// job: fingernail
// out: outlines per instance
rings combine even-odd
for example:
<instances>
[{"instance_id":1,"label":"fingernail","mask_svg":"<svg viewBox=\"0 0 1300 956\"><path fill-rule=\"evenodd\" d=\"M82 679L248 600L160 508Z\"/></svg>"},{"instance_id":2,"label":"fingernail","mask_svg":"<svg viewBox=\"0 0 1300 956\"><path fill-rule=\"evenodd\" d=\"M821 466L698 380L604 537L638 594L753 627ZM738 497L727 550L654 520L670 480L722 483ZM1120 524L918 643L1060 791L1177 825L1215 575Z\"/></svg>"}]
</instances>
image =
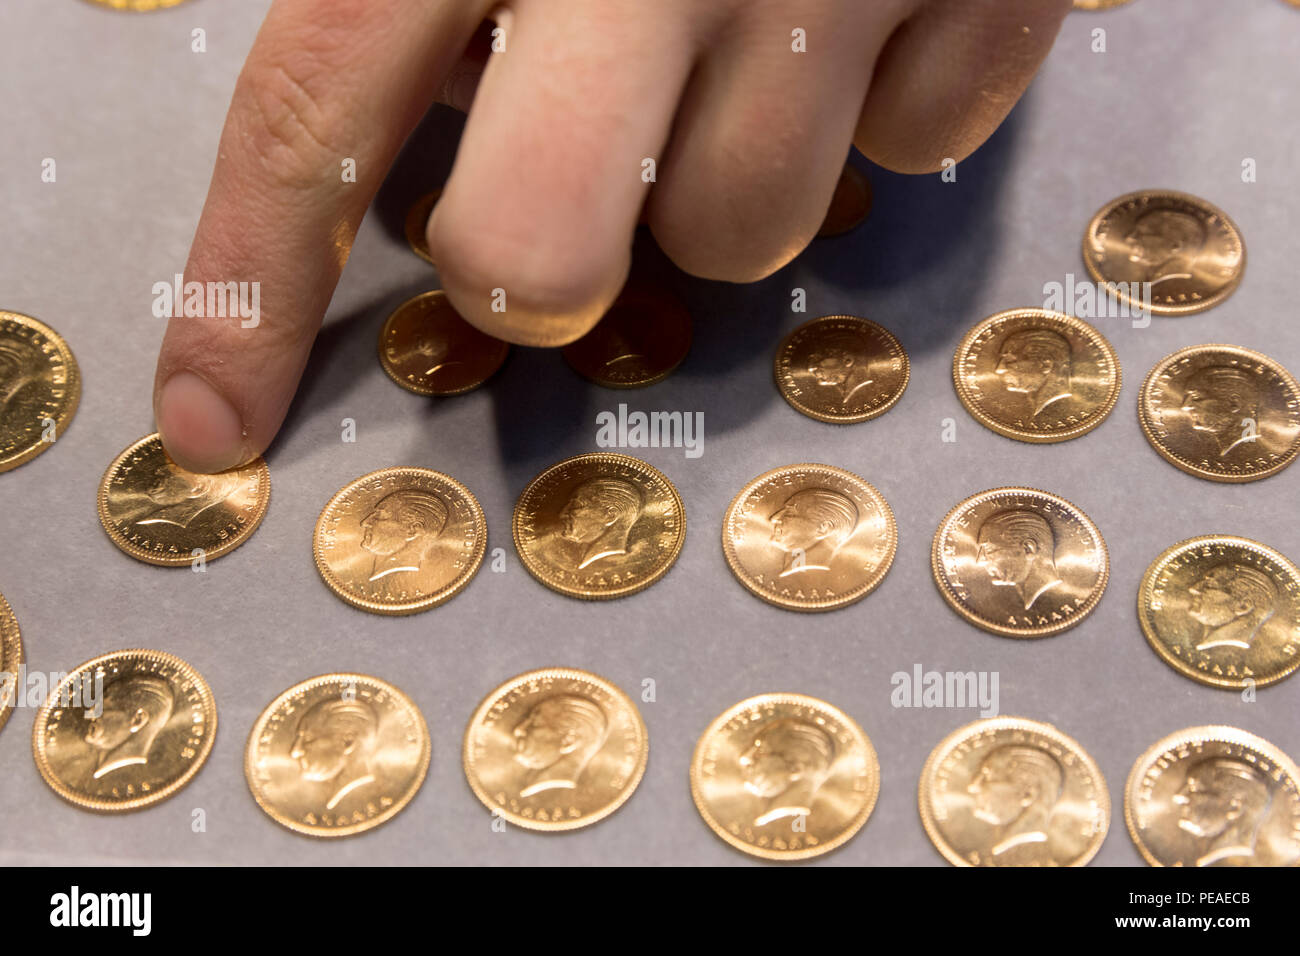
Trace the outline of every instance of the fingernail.
<instances>
[{"instance_id":1,"label":"fingernail","mask_svg":"<svg viewBox=\"0 0 1300 956\"><path fill-rule=\"evenodd\" d=\"M188 370L182 370L173 374L165 383L160 393L156 414L158 428L167 452L177 464L192 471L207 473L219 472L243 463L245 456L243 424L239 414L229 401L200 376Z\"/></svg>"}]
</instances>

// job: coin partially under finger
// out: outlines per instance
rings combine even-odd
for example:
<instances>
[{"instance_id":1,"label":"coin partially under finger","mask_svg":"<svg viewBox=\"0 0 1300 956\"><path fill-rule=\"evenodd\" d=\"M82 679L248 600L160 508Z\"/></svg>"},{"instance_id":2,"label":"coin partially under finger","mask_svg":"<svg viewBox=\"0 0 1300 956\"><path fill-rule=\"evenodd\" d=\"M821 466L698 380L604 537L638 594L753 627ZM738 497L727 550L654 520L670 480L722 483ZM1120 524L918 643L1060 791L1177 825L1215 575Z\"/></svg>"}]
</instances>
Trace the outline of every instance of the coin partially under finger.
<instances>
[{"instance_id":1,"label":"coin partially under finger","mask_svg":"<svg viewBox=\"0 0 1300 956\"><path fill-rule=\"evenodd\" d=\"M838 236L850 231L865 221L871 209L873 197L871 185L867 176L851 164L846 163L838 180L822 224L816 234L820 238Z\"/></svg>"},{"instance_id":2,"label":"coin partially under finger","mask_svg":"<svg viewBox=\"0 0 1300 956\"><path fill-rule=\"evenodd\" d=\"M382 326L378 341L378 351L381 368L401 387L416 394L446 396L462 394L480 386L499 370L509 354L509 344L483 333L462 318L450 303L442 290L434 290L414 297L399 305Z\"/></svg>"},{"instance_id":3,"label":"coin partially under finger","mask_svg":"<svg viewBox=\"0 0 1300 956\"><path fill-rule=\"evenodd\" d=\"M421 258L434 265L427 241L427 228L433 209L441 197L442 189L436 189L419 198L409 209L404 226L404 234L411 249Z\"/></svg>"},{"instance_id":4,"label":"coin partially under finger","mask_svg":"<svg viewBox=\"0 0 1300 956\"><path fill-rule=\"evenodd\" d=\"M627 284L601 320L585 335L561 349L564 359L575 371L596 384L609 388L634 388L647 386L663 380L677 368L688 354L692 339L692 319L686 305L665 287L642 280L633 280Z\"/></svg>"}]
</instances>

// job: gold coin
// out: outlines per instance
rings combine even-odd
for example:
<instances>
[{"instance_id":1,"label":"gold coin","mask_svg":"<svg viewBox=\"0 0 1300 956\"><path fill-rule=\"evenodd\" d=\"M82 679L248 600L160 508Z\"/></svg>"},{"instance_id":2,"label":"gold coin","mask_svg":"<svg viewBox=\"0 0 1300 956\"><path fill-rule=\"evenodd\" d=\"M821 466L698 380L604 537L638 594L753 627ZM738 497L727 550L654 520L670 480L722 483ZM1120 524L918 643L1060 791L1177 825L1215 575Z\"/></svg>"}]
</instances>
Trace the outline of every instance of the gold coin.
<instances>
[{"instance_id":1,"label":"gold coin","mask_svg":"<svg viewBox=\"0 0 1300 956\"><path fill-rule=\"evenodd\" d=\"M1097 282L1126 284L1110 291L1131 306L1141 306L1130 293L1134 287L1149 289L1151 312L1158 315L1182 315L1201 311L1222 302L1241 282L1247 254L1238 228L1223 211L1196 196L1165 190L1141 190L1114 199L1095 214L1083 238L1083 253L1087 269Z\"/></svg>"},{"instance_id":2,"label":"gold coin","mask_svg":"<svg viewBox=\"0 0 1300 956\"><path fill-rule=\"evenodd\" d=\"M853 316L833 315L811 320L788 334L777 349L774 364L774 373L779 391L792 407L811 418L830 423L855 423L875 418L892 408L901 397L909 381L909 362L907 354L899 340L885 328L871 321Z\"/></svg>"},{"instance_id":3,"label":"gold coin","mask_svg":"<svg viewBox=\"0 0 1300 956\"><path fill-rule=\"evenodd\" d=\"M1076 625L1095 608L1105 590L1109 574L1108 551L1099 529L1079 508L1064 499L1032 488L1002 487L975 494L952 508L937 529L932 546L932 571L939 590L950 606L969 622L994 634L1017 638L1035 638L1057 634Z\"/></svg>"},{"instance_id":4,"label":"gold coin","mask_svg":"<svg viewBox=\"0 0 1300 956\"><path fill-rule=\"evenodd\" d=\"M417 200L410 208L407 215L404 228L405 236L412 251L431 264L434 264L427 242L427 226L433 210L441 196L442 189L436 189Z\"/></svg>"},{"instance_id":5,"label":"gold coin","mask_svg":"<svg viewBox=\"0 0 1300 956\"><path fill-rule=\"evenodd\" d=\"M199 772L211 752L217 728L217 713L210 687L191 665L172 655L157 651L133 649L106 654L80 665L53 689L37 714L33 734L35 764L48 785L61 797L84 809L108 813L133 811L157 804L178 792Z\"/></svg>"},{"instance_id":6,"label":"gold coin","mask_svg":"<svg viewBox=\"0 0 1300 956\"><path fill-rule=\"evenodd\" d=\"M117 10L136 12L146 12L173 7L185 2L185 0L90 0L91 3Z\"/></svg>"},{"instance_id":7,"label":"gold coin","mask_svg":"<svg viewBox=\"0 0 1300 956\"><path fill-rule=\"evenodd\" d=\"M35 318L14 312L0 310L0 472L11 470L37 456L62 437L78 406L81 389L79 366L66 341L55 331Z\"/></svg>"},{"instance_id":8,"label":"gold coin","mask_svg":"<svg viewBox=\"0 0 1300 956\"><path fill-rule=\"evenodd\" d=\"M10 606L2 595L0 595L0 730L4 727L12 713L19 692L18 679L24 659L20 628Z\"/></svg>"},{"instance_id":9,"label":"gold coin","mask_svg":"<svg viewBox=\"0 0 1300 956\"><path fill-rule=\"evenodd\" d=\"M1143 633L1155 652L1178 672L1208 686L1239 689L1276 683L1300 667L1300 569L1278 552L1250 539L1227 535L1206 535L1182 541L1162 553L1148 568L1139 588L1138 613Z\"/></svg>"},{"instance_id":10,"label":"gold coin","mask_svg":"<svg viewBox=\"0 0 1300 956\"><path fill-rule=\"evenodd\" d=\"M926 833L942 855L955 866L1084 866L1095 856L1107 835L1111 807L1105 779L1095 761L1078 742L1047 723L1012 717L997 717L971 722L950 734L932 751L923 768L918 789L919 810Z\"/></svg>"},{"instance_id":11,"label":"gold coin","mask_svg":"<svg viewBox=\"0 0 1300 956\"><path fill-rule=\"evenodd\" d=\"M600 322L585 335L561 349L565 360L575 371L596 384L610 388L632 388L648 386L663 380L680 365L689 351L692 337L691 315L684 304L665 288L642 281L634 281L627 284Z\"/></svg>"},{"instance_id":12,"label":"gold coin","mask_svg":"<svg viewBox=\"0 0 1300 956\"><path fill-rule=\"evenodd\" d=\"M1002 311L978 323L963 339L954 355L953 378L959 399L977 422L1006 437L1033 443L1061 442L1082 435L1097 427L1113 410L1121 389L1121 372L1117 354L1109 342L1087 322L1061 313L1035 308Z\"/></svg>"},{"instance_id":13,"label":"gold coin","mask_svg":"<svg viewBox=\"0 0 1300 956\"><path fill-rule=\"evenodd\" d=\"M585 599L611 599L638 592L660 579L676 561L685 539L686 517L682 500L670 479L644 461L622 454L592 453L565 459L540 474L525 488L514 509L513 539L524 566L539 582L562 594Z\"/></svg>"},{"instance_id":14,"label":"gold coin","mask_svg":"<svg viewBox=\"0 0 1300 956\"><path fill-rule=\"evenodd\" d=\"M1159 740L1135 762L1125 787L1125 816L1129 833L1147 863L1153 866L1294 866L1300 863L1300 770L1286 754L1265 740L1240 729L1224 726L1203 726L1184 729Z\"/></svg>"},{"instance_id":15,"label":"gold coin","mask_svg":"<svg viewBox=\"0 0 1300 956\"><path fill-rule=\"evenodd\" d=\"M446 396L461 394L479 387L501 367L509 353L509 344L485 334L463 319L455 310L440 289L413 297L402 304L385 320L378 339L378 353L381 366L387 375L401 387L416 394Z\"/></svg>"},{"instance_id":16,"label":"gold coin","mask_svg":"<svg viewBox=\"0 0 1300 956\"><path fill-rule=\"evenodd\" d=\"M238 468L215 474L194 473L181 468L168 457L157 433L134 442L113 461L102 479L98 499L98 512L105 531L120 550L142 562L162 566L185 566L200 558L208 562L237 548L253 534L266 514L270 495L270 475L264 460L260 458Z\"/></svg>"},{"instance_id":17,"label":"gold coin","mask_svg":"<svg viewBox=\"0 0 1300 956\"><path fill-rule=\"evenodd\" d=\"M1147 439L1163 458L1187 473L1215 481L1237 483L1267 478L1290 465L1300 451L1300 385L1280 363L1258 352L1236 346L1212 344L1184 348L1166 357L1150 371L1139 394L1139 419Z\"/></svg>"},{"instance_id":18,"label":"gold coin","mask_svg":"<svg viewBox=\"0 0 1300 956\"><path fill-rule=\"evenodd\" d=\"M829 703L799 694L773 693L751 697L732 706L710 724L696 745L689 775L694 802L709 828L733 847L756 857L773 860L799 860L828 853L851 839L864 826L874 807L880 788L880 767L871 740L851 717Z\"/></svg>"},{"instance_id":19,"label":"gold coin","mask_svg":"<svg viewBox=\"0 0 1300 956\"><path fill-rule=\"evenodd\" d=\"M1090 11L1102 10L1124 5L1132 1L1130 0L1073 0L1074 9Z\"/></svg>"},{"instance_id":20,"label":"gold coin","mask_svg":"<svg viewBox=\"0 0 1300 956\"><path fill-rule=\"evenodd\" d=\"M440 472L418 467L395 467L377 470L353 481L337 492L322 510L314 532L313 549L316 565L327 586L342 600L362 610L389 615L409 614L442 604L464 589L480 568L486 549L487 530L484 513L477 499L463 484Z\"/></svg>"},{"instance_id":21,"label":"gold coin","mask_svg":"<svg viewBox=\"0 0 1300 956\"><path fill-rule=\"evenodd\" d=\"M246 748L245 775L255 801L272 819L293 831L316 837L343 837L373 829L398 814L418 792L426 776L432 749L426 723L416 704L399 689L378 678L359 674L335 673L308 679L286 690L261 713L250 734Z\"/></svg>"},{"instance_id":22,"label":"gold coin","mask_svg":"<svg viewBox=\"0 0 1300 956\"><path fill-rule=\"evenodd\" d=\"M619 687L588 671L569 668L545 668L520 675L502 684L485 697L466 727L462 764L470 787L485 806L509 822L530 830L561 831L586 827L610 815L629 799L643 776L649 753L647 730L635 704Z\"/></svg>"},{"instance_id":23,"label":"gold coin","mask_svg":"<svg viewBox=\"0 0 1300 956\"><path fill-rule=\"evenodd\" d=\"M781 467L760 475L743 488L732 501L724 517L721 542L728 565L742 585L764 601L794 611L824 611L843 607L863 598L877 586L889 570L897 548L898 532L893 512L878 490L855 474L828 465L805 463Z\"/></svg>"},{"instance_id":24,"label":"gold coin","mask_svg":"<svg viewBox=\"0 0 1300 956\"><path fill-rule=\"evenodd\" d=\"M841 235L850 231L865 221L871 209L873 196L869 179L853 165L846 163L836 184L829 207L817 235L822 238Z\"/></svg>"}]
</instances>

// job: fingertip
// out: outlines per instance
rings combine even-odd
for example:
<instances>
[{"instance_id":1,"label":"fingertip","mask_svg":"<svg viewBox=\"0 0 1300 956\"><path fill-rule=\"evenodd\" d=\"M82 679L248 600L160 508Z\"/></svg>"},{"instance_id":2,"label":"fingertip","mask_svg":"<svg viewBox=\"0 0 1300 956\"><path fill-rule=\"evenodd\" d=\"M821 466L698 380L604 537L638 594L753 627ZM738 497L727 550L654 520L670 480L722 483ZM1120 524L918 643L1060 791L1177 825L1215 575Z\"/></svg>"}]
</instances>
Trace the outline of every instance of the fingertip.
<instances>
[{"instance_id":1,"label":"fingertip","mask_svg":"<svg viewBox=\"0 0 1300 956\"><path fill-rule=\"evenodd\" d=\"M158 394L155 411L157 425L164 447L173 460L182 467L195 472L214 473L238 466L255 457L246 446L242 418L230 401L208 382L193 371L183 369L174 373L163 385Z\"/></svg>"}]
</instances>

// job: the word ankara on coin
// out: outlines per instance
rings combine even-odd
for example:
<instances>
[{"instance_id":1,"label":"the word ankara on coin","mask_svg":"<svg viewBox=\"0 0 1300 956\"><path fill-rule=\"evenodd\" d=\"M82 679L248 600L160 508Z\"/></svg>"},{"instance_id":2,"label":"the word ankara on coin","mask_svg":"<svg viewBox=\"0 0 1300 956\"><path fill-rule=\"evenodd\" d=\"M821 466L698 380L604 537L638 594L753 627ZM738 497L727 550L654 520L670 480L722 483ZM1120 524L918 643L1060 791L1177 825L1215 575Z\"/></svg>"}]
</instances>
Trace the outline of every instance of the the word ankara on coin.
<instances>
[{"instance_id":1,"label":"the word ankara on coin","mask_svg":"<svg viewBox=\"0 0 1300 956\"><path fill-rule=\"evenodd\" d=\"M954 356L953 379L960 401L977 421L1001 435L1022 441L1038 443L1060 442L1083 435L1097 427L1114 409L1121 387L1121 370L1115 349L1095 328L1079 319L1046 309L1026 308L1002 311L978 323L962 340Z\"/></svg>"},{"instance_id":2,"label":"the word ankara on coin","mask_svg":"<svg viewBox=\"0 0 1300 956\"><path fill-rule=\"evenodd\" d=\"M685 539L686 521L683 501L669 478L645 462L622 454L594 453L568 458L545 470L527 486L516 503L513 518L513 538L523 564L538 581L561 594L584 599L611 599L635 593L658 581L676 561Z\"/></svg>"},{"instance_id":3,"label":"the word ankara on coin","mask_svg":"<svg viewBox=\"0 0 1300 956\"><path fill-rule=\"evenodd\" d=\"M649 749L646 727L633 701L615 685L592 673L572 668L546 668L519 675L498 687L485 697L466 727L463 751L464 772L475 795L495 814L514 825L533 830L560 831L581 828L601 820L622 806L637 788L646 767Z\"/></svg>"},{"instance_id":4,"label":"the word ankara on coin","mask_svg":"<svg viewBox=\"0 0 1300 956\"><path fill-rule=\"evenodd\" d=\"M1149 372L1139 395L1139 421L1149 442L1162 457L1188 474L1220 482L1246 482L1266 478L1289 466L1300 452L1300 387L1290 372L1275 360L1252 350L1230 345L1210 344L1184 348L1164 358Z\"/></svg>"},{"instance_id":5,"label":"the word ankara on coin","mask_svg":"<svg viewBox=\"0 0 1300 956\"><path fill-rule=\"evenodd\" d=\"M215 559L235 549L250 537L265 517L270 497L270 475L264 460L260 457L240 467L215 474L192 473L173 462L165 452L159 435L155 433L132 444L115 459L104 475L99 489L98 512L104 529L117 548L139 561L162 566L182 566Z\"/></svg>"},{"instance_id":6,"label":"the word ankara on coin","mask_svg":"<svg viewBox=\"0 0 1300 956\"><path fill-rule=\"evenodd\" d=\"M1083 240L1083 254L1088 271L1099 283L1107 283L1112 293L1132 306L1147 307L1156 315L1177 315L1198 312L1222 302L1240 283L1245 267L1246 249L1235 223L1221 210L1196 196L1165 190L1142 190L1118 197L1098 211L1089 224ZM1148 303L1134 302L1131 289L1143 289Z\"/></svg>"},{"instance_id":7,"label":"the word ankara on coin","mask_svg":"<svg viewBox=\"0 0 1300 956\"><path fill-rule=\"evenodd\" d=\"M465 393L482 385L503 365L509 353L509 344L485 334L466 321L456 312L443 291L435 290L414 297L399 305L382 326L378 340L379 361L386 374L402 388L420 395L447 396Z\"/></svg>"},{"instance_id":8,"label":"the word ankara on coin","mask_svg":"<svg viewBox=\"0 0 1300 956\"><path fill-rule=\"evenodd\" d=\"M648 386L663 380L679 366L689 351L692 339L692 319L686 305L665 287L642 279L629 281L604 316L587 334L564 347L562 353L567 363L582 376L595 384L610 388L632 388Z\"/></svg>"},{"instance_id":9,"label":"the word ankara on coin","mask_svg":"<svg viewBox=\"0 0 1300 956\"><path fill-rule=\"evenodd\" d=\"M1297 866L1300 860L1300 771L1288 756L1272 744L1244 730L1225 726L1201 726L1180 730L1158 741L1135 762L1125 787L1125 816L1129 833L1144 859L1152 866Z\"/></svg>"},{"instance_id":10,"label":"the word ankara on coin","mask_svg":"<svg viewBox=\"0 0 1300 956\"><path fill-rule=\"evenodd\" d=\"M774 362L774 373L779 392L792 407L811 418L830 423L855 423L875 418L892 408L901 397L908 383L910 371L907 353L897 338L885 328L871 321L853 316L833 315L811 320L791 332L778 347Z\"/></svg>"},{"instance_id":11,"label":"the word ankara on coin","mask_svg":"<svg viewBox=\"0 0 1300 956\"><path fill-rule=\"evenodd\" d=\"M833 466L805 463L780 467L755 478L736 495L723 518L722 541L725 558L738 581L753 594L776 606L799 611L824 611L840 608L863 598L879 584L891 566L897 548L898 532L893 512L878 490L856 475Z\"/></svg>"},{"instance_id":12,"label":"the word ankara on coin","mask_svg":"<svg viewBox=\"0 0 1300 956\"><path fill-rule=\"evenodd\" d=\"M0 594L0 730L4 727L12 713L19 692L18 679L24 660L20 628L11 608L4 596Z\"/></svg>"},{"instance_id":13,"label":"the word ankara on coin","mask_svg":"<svg viewBox=\"0 0 1300 956\"><path fill-rule=\"evenodd\" d=\"M1097 854L1109 829L1110 805L1106 782L1097 764L1078 742L1046 723L1014 717L995 717L968 724L951 733L932 751L923 768L918 789L919 810L925 830L936 848L951 863L958 866L1084 866Z\"/></svg>"},{"instance_id":14,"label":"the word ankara on coin","mask_svg":"<svg viewBox=\"0 0 1300 956\"><path fill-rule=\"evenodd\" d=\"M1159 657L1181 674L1206 685L1234 689L1268 685L1283 679L1300 667L1300 568L1278 552L1251 539L1228 535L1206 535L1182 541L1163 552L1148 568L1139 588L1138 613L1142 632Z\"/></svg>"},{"instance_id":15,"label":"the word ankara on coin","mask_svg":"<svg viewBox=\"0 0 1300 956\"><path fill-rule=\"evenodd\" d=\"M427 226L433 210L442 195L442 189L435 189L416 200L408 211L404 226L405 237L412 251L430 264L434 264L427 242Z\"/></svg>"},{"instance_id":16,"label":"the word ankara on coin","mask_svg":"<svg viewBox=\"0 0 1300 956\"><path fill-rule=\"evenodd\" d=\"M132 649L110 653L81 664L52 690L36 717L33 735L34 760L44 780L59 796L84 809L112 813L142 809L167 799L189 783L206 761L212 749L217 727L217 712L212 693L201 675L187 662L164 652Z\"/></svg>"},{"instance_id":17,"label":"the word ankara on coin","mask_svg":"<svg viewBox=\"0 0 1300 956\"><path fill-rule=\"evenodd\" d=\"M846 163L837 182L828 208L817 234L819 238L839 236L852 230L865 221L871 209L873 197L871 185L867 176L851 164Z\"/></svg>"},{"instance_id":18,"label":"the word ankara on coin","mask_svg":"<svg viewBox=\"0 0 1300 956\"><path fill-rule=\"evenodd\" d=\"M78 406L81 389L79 367L69 346L59 334L41 321L19 313L0 310L0 472L8 471L36 457L62 437Z\"/></svg>"},{"instance_id":19,"label":"the word ankara on coin","mask_svg":"<svg viewBox=\"0 0 1300 956\"><path fill-rule=\"evenodd\" d=\"M253 727L246 748L245 775L255 801L275 821L296 832L317 837L343 837L373 829L398 814L419 791L430 763L431 744L424 718L412 700L399 689L375 677L349 673L334 673L306 680L285 691L264 710Z\"/></svg>"},{"instance_id":20,"label":"the word ankara on coin","mask_svg":"<svg viewBox=\"0 0 1300 956\"><path fill-rule=\"evenodd\" d=\"M1108 551L1099 529L1079 508L1062 498L1032 488L1008 487L985 491L966 499L951 510L937 529L932 546L932 571L941 595L959 615L982 629L1007 637L1034 638L1057 634L1078 624L1099 603L1109 576Z\"/></svg>"},{"instance_id":21,"label":"the word ankara on coin","mask_svg":"<svg viewBox=\"0 0 1300 956\"><path fill-rule=\"evenodd\" d=\"M409 614L442 604L463 590L479 569L486 550L487 529L483 510L474 495L462 483L438 471L415 467L392 467L369 473L349 483L332 497L319 515L313 538L314 561L325 584L342 600L362 610L389 615Z\"/></svg>"},{"instance_id":22,"label":"the word ankara on coin","mask_svg":"<svg viewBox=\"0 0 1300 956\"><path fill-rule=\"evenodd\" d=\"M852 838L864 826L875 804L880 788L880 769L874 746L859 725L843 711L821 700L797 694L773 693L747 698L719 715L699 738L690 767L690 785L695 804L710 829L730 845L751 855L771 860L797 860L828 853Z\"/></svg>"}]
</instances>

